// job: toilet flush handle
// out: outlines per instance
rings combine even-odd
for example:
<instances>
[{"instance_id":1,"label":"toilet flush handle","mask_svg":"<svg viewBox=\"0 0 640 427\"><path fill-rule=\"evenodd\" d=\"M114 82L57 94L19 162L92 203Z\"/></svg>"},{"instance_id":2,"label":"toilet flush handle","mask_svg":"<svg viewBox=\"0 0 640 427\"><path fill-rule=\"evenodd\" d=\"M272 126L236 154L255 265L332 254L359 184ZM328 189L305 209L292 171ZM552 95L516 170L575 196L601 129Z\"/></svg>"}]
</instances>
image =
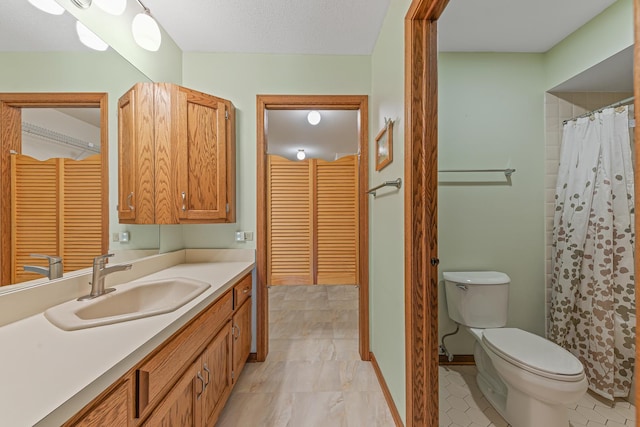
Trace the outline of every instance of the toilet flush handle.
<instances>
[{"instance_id":1,"label":"toilet flush handle","mask_svg":"<svg viewBox=\"0 0 640 427\"><path fill-rule=\"evenodd\" d=\"M457 285L456 283L456 287L459 289L464 290L462 291L467 291L468 289L467 285L458 283Z\"/></svg>"}]
</instances>

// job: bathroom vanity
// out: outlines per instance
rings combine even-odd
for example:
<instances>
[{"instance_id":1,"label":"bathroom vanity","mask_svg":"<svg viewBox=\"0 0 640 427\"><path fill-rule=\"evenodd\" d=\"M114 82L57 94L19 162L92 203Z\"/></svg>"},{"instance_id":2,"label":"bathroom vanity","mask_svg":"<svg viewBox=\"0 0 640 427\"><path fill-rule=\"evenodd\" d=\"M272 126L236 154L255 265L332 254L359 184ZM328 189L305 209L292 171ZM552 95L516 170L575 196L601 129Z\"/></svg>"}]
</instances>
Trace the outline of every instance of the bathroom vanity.
<instances>
[{"instance_id":1,"label":"bathroom vanity","mask_svg":"<svg viewBox=\"0 0 640 427\"><path fill-rule=\"evenodd\" d=\"M253 251L233 250L183 250L134 262L133 268L117 281L118 272L109 286L128 285L138 282L179 277L210 283L210 287L192 300L171 312L139 319L68 331L56 327L40 312L0 327L0 338L8 351L1 357L0 374L4 384L0 391L0 409L5 425L129 426L166 424L171 425L214 425L249 355L251 347L251 332Z\"/></svg>"}]
</instances>

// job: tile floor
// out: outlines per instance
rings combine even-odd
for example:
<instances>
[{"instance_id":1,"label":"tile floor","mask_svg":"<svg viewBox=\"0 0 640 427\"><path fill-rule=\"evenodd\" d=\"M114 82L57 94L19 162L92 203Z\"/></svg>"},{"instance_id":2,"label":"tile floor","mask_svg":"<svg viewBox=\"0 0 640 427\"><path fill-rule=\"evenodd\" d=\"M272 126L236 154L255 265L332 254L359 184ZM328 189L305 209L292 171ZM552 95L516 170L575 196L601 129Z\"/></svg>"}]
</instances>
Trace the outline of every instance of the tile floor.
<instances>
[{"instance_id":1,"label":"tile floor","mask_svg":"<svg viewBox=\"0 0 640 427\"><path fill-rule=\"evenodd\" d=\"M440 411L439 418L441 427L456 427L461 426L480 427L504 427L508 425L501 416L494 410L483 396L477 386L475 380L476 366L439 366L439 391ZM577 404L571 406L569 412L570 426L575 427L627 427L636 425L635 407L626 401L620 400L612 407L602 400L588 392Z\"/></svg>"},{"instance_id":2,"label":"tile floor","mask_svg":"<svg viewBox=\"0 0 640 427\"><path fill-rule=\"evenodd\" d=\"M358 295L356 286L274 286L269 289L270 347L269 355L264 363L251 363L246 365L218 422L217 427L274 427L278 426L301 427L394 427L394 423L371 364L360 360L358 349Z\"/></svg>"}]
</instances>

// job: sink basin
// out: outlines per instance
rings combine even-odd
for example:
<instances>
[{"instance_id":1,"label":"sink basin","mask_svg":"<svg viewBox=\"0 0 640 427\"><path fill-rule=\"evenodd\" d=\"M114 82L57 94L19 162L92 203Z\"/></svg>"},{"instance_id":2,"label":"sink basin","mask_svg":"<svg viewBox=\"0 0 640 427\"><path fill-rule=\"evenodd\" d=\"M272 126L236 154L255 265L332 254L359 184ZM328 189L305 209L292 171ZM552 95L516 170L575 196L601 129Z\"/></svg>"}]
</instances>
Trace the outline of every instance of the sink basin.
<instances>
[{"instance_id":1,"label":"sink basin","mask_svg":"<svg viewBox=\"0 0 640 427\"><path fill-rule=\"evenodd\" d=\"M88 301L81 301L73 300L50 308L43 313L49 321L63 330L75 330L116 323L172 312L192 300L210 287L209 283L182 277L177 277L150 281L135 282L118 286L115 291Z\"/></svg>"}]
</instances>

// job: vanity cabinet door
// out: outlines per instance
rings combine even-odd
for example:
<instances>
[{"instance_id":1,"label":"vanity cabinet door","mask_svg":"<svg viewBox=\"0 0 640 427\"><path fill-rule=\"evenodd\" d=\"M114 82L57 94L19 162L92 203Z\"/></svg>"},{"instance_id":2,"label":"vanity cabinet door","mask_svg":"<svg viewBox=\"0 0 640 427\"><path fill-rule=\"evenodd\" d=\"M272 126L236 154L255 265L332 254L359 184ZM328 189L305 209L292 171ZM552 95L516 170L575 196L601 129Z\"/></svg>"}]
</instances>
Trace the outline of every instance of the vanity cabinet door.
<instances>
[{"instance_id":1,"label":"vanity cabinet door","mask_svg":"<svg viewBox=\"0 0 640 427\"><path fill-rule=\"evenodd\" d=\"M225 102L217 98L198 92L179 87L177 95L178 112L178 142L181 147L177 152L177 196L179 201L178 214L180 222L205 221L226 222L231 209L229 197L231 196L227 180L231 178L231 173L235 174L234 166L230 163L228 125L231 112Z\"/></svg>"},{"instance_id":2,"label":"vanity cabinet door","mask_svg":"<svg viewBox=\"0 0 640 427\"><path fill-rule=\"evenodd\" d=\"M141 224L154 224L153 169L153 140L154 136L152 122L154 95L153 87L145 83L136 85L118 100L118 215L120 223Z\"/></svg>"},{"instance_id":3,"label":"vanity cabinet door","mask_svg":"<svg viewBox=\"0 0 640 427\"><path fill-rule=\"evenodd\" d=\"M237 381L250 353L251 347L251 316L252 300L249 296L235 312L233 316L233 379L234 383Z\"/></svg>"},{"instance_id":4,"label":"vanity cabinet door","mask_svg":"<svg viewBox=\"0 0 640 427\"><path fill-rule=\"evenodd\" d=\"M153 427L162 426L176 426L187 427L201 425L196 423L198 412L196 406L197 398L198 394L202 392L203 383L197 379L198 364L193 364L183 375L144 422L143 426ZM115 424L104 424L107 425L117 425Z\"/></svg>"},{"instance_id":5,"label":"vanity cabinet door","mask_svg":"<svg viewBox=\"0 0 640 427\"><path fill-rule=\"evenodd\" d=\"M202 420L205 426L214 426L216 421L230 394L232 385L232 347L231 322L229 321L206 348L202 354L201 359L201 372L205 379L206 387L201 397L202 413Z\"/></svg>"}]
</instances>

